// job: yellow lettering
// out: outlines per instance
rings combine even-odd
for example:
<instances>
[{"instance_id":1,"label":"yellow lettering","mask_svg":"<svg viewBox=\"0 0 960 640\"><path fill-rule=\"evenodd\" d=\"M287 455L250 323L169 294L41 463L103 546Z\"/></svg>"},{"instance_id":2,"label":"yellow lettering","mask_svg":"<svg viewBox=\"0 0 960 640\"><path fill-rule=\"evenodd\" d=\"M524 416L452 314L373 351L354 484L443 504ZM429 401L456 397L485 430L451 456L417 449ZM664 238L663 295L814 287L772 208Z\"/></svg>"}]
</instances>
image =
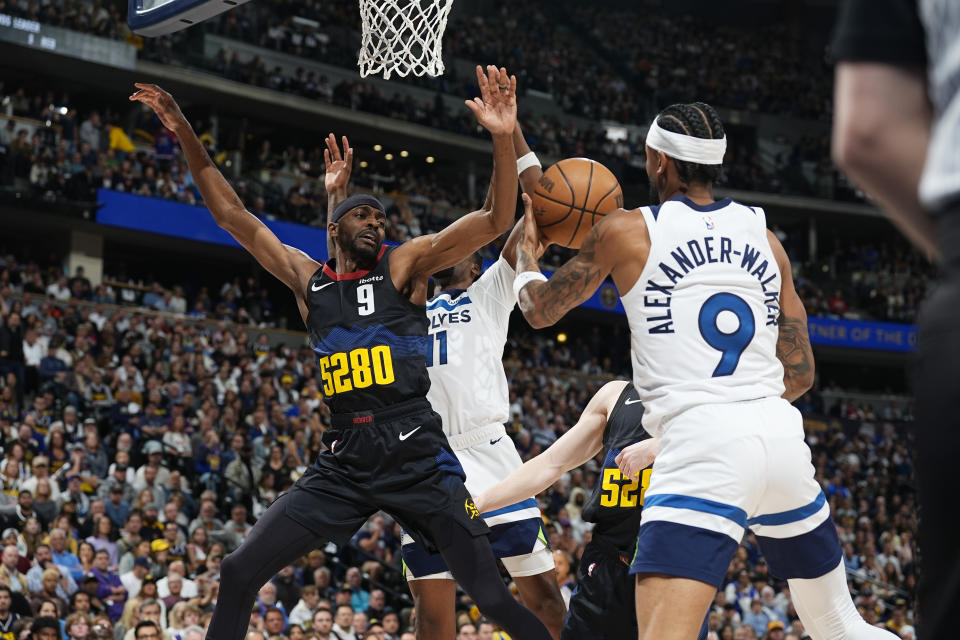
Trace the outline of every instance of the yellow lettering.
<instances>
[{"instance_id":1,"label":"yellow lettering","mask_svg":"<svg viewBox=\"0 0 960 640\"><path fill-rule=\"evenodd\" d=\"M370 360L370 353L368 349L364 348L358 348L350 352L350 363L354 388L365 388L370 386L373 382L373 377L371 373Z\"/></svg>"},{"instance_id":2,"label":"yellow lettering","mask_svg":"<svg viewBox=\"0 0 960 640\"><path fill-rule=\"evenodd\" d=\"M371 349L358 348L348 352L341 352L322 357L318 361L325 396L331 396L336 394L369 387L374 384L385 385L394 383L395 377L390 346L380 345Z\"/></svg>"},{"instance_id":3,"label":"yellow lettering","mask_svg":"<svg viewBox=\"0 0 960 640\"><path fill-rule=\"evenodd\" d=\"M601 506L608 507L614 507L618 506L620 497L620 486L617 482L621 475L618 468L605 468L603 471L602 481Z\"/></svg>"},{"instance_id":4,"label":"yellow lettering","mask_svg":"<svg viewBox=\"0 0 960 640\"><path fill-rule=\"evenodd\" d=\"M332 373L336 393L342 393L352 390L352 385L349 379L345 379L349 372L349 366L347 354L343 352L333 354L330 358L331 364L337 368Z\"/></svg>"},{"instance_id":5,"label":"yellow lettering","mask_svg":"<svg viewBox=\"0 0 960 640\"><path fill-rule=\"evenodd\" d=\"M333 384L333 380L328 370L330 363L329 357L325 356L319 359L319 364L321 375L323 382L323 392L325 396L330 396L334 395L335 391Z\"/></svg>"},{"instance_id":6,"label":"yellow lettering","mask_svg":"<svg viewBox=\"0 0 960 640\"><path fill-rule=\"evenodd\" d=\"M385 385L393 383L395 380L391 351L389 346L381 345L371 349L371 357L373 361L373 370L375 382L379 385Z\"/></svg>"},{"instance_id":7,"label":"yellow lettering","mask_svg":"<svg viewBox=\"0 0 960 640\"><path fill-rule=\"evenodd\" d=\"M645 469L639 479L627 479L617 467L603 469L602 481L601 506L610 507L633 508L643 504L644 495L648 486L652 469ZM639 496L637 492L640 488Z\"/></svg>"}]
</instances>

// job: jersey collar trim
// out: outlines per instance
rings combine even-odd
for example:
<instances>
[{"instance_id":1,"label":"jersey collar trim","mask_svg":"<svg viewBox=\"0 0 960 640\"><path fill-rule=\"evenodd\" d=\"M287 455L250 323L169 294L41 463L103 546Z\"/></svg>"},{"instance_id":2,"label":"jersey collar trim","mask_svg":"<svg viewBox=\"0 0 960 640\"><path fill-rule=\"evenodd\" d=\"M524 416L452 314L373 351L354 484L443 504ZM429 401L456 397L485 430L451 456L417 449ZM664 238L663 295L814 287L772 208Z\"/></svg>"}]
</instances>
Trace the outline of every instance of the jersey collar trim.
<instances>
[{"instance_id":1,"label":"jersey collar trim","mask_svg":"<svg viewBox=\"0 0 960 640\"><path fill-rule=\"evenodd\" d=\"M330 265L333 261L332 259L323 265L323 273L335 281L349 280L356 279L366 276L372 269L345 273L337 273ZM380 250L377 257L378 262L382 258L388 246L383 245Z\"/></svg>"},{"instance_id":2,"label":"jersey collar trim","mask_svg":"<svg viewBox=\"0 0 960 640\"><path fill-rule=\"evenodd\" d=\"M466 292L466 289L453 288L451 289L446 289L441 291L432 298L431 301L437 298L442 295L448 295L452 301L462 294Z\"/></svg>"},{"instance_id":3,"label":"jersey collar trim","mask_svg":"<svg viewBox=\"0 0 960 640\"><path fill-rule=\"evenodd\" d=\"M681 202L690 208L700 212L704 212L715 211L725 207L733 201L729 198L723 198L712 203L704 205L697 204L684 195L677 195L667 200Z\"/></svg>"}]
</instances>

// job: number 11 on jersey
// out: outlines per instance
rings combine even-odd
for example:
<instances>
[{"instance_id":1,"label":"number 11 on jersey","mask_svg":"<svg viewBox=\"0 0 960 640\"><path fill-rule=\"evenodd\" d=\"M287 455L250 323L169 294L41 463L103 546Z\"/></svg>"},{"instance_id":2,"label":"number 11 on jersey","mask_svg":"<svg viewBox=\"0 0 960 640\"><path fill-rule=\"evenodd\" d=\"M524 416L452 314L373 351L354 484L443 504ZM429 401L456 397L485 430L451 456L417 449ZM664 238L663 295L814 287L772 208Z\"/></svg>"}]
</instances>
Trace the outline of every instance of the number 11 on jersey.
<instances>
[{"instance_id":1,"label":"number 11 on jersey","mask_svg":"<svg viewBox=\"0 0 960 640\"><path fill-rule=\"evenodd\" d=\"M447 364L447 332L443 330L433 334L428 335L429 341L426 367L434 366L435 360L434 361L435 345L439 348L439 352L436 364L443 365Z\"/></svg>"}]
</instances>

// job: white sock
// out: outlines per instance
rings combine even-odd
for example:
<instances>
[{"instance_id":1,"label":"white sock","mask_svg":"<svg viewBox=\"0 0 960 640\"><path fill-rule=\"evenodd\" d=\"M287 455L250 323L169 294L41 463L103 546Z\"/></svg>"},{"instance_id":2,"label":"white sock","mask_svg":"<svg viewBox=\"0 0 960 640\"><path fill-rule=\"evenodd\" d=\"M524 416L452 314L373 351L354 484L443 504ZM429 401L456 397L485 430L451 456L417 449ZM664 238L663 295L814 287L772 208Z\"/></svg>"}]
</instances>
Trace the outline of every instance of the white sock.
<instances>
[{"instance_id":1,"label":"white sock","mask_svg":"<svg viewBox=\"0 0 960 640\"><path fill-rule=\"evenodd\" d=\"M833 570L817 578L811 579L788 579L792 600L802 623L813 640L867 640L894 639L898 637L890 632L870 625L861 617L854 604L847 586L845 568L841 558L840 564Z\"/></svg>"}]
</instances>

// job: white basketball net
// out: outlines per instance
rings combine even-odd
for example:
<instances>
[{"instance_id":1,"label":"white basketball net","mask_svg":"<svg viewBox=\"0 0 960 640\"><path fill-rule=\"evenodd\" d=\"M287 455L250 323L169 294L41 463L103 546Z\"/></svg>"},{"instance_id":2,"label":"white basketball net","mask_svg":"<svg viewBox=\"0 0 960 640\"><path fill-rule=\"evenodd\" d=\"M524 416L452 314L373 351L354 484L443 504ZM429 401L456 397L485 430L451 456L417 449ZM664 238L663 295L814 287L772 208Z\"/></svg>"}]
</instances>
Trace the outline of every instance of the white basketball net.
<instances>
[{"instance_id":1,"label":"white basketball net","mask_svg":"<svg viewBox=\"0 0 960 640\"><path fill-rule=\"evenodd\" d=\"M362 77L382 73L386 80L394 73L403 77L409 74L439 76L444 70L441 52L442 37L453 0L359 0L362 22L362 41L358 64Z\"/></svg>"}]
</instances>

